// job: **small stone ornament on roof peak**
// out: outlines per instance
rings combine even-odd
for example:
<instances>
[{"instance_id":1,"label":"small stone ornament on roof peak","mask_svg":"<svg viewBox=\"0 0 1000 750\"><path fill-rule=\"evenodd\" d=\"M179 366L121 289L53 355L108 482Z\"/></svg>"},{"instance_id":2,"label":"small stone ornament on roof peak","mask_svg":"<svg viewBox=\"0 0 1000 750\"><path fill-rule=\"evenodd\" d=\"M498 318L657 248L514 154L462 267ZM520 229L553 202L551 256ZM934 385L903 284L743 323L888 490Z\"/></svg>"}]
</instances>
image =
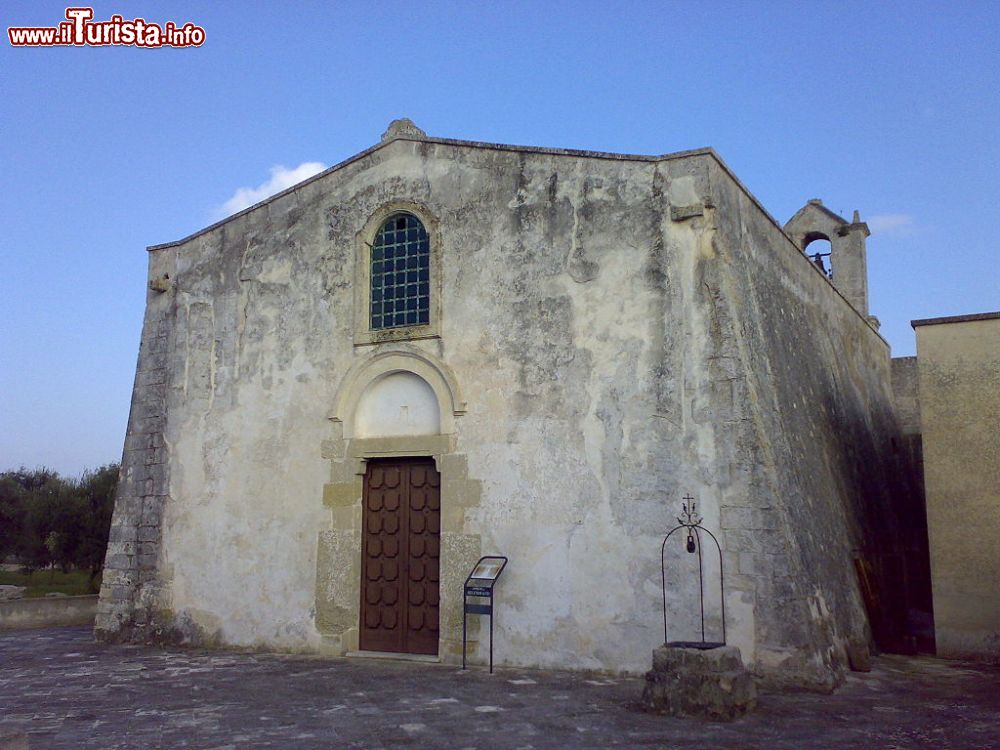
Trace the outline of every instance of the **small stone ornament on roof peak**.
<instances>
[{"instance_id":1,"label":"small stone ornament on roof peak","mask_svg":"<svg viewBox=\"0 0 1000 750\"><path fill-rule=\"evenodd\" d=\"M382 136L381 142L386 142L400 137L417 138L426 138L427 134L413 123L409 118L400 118L392 121Z\"/></svg>"}]
</instances>

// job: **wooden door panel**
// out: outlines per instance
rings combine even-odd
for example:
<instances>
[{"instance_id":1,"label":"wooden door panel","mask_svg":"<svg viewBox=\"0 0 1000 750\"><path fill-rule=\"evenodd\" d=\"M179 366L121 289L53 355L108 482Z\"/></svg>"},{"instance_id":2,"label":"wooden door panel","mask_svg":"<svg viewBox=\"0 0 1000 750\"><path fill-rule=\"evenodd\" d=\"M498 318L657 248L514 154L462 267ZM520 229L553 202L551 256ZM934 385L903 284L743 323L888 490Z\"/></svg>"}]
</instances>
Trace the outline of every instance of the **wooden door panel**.
<instances>
[{"instance_id":1,"label":"wooden door panel","mask_svg":"<svg viewBox=\"0 0 1000 750\"><path fill-rule=\"evenodd\" d=\"M439 551L440 504L439 474L429 465L414 468L411 477L408 507L409 534L407 596L407 638L410 650L420 653L436 653L439 627L437 567L436 560L431 554Z\"/></svg>"},{"instance_id":2,"label":"wooden door panel","mask_svg":"<svg viewBox=\"0 0 1000 750\"><path fill-rule=\"evenodd\" d=\"M363 558L361 636L361 649L430 654L437 654L439 628L440 476L429 458L370 462L366 473L363 510L364 514L362 552Z\"/></svg>"},{"instance_id":3,"label":"wooden door panel","mask_svg":"<svg viewBox=\"0 0 1000 750\"><path fill-rule=\"evenodd\" d=\"M398 552L400 546L398 508L401 495L399 467L375 463L367 471L363 505L364 521L362 599L362 648L391 651L399 650L404 639L398 611L404 581L400 580ZM385 554L396 550L396 555Z\"/></svg>"},{"instance_id":4,"label":"wooden door panel","mask_svg":"<svg viewBox=\"0 0 1000 750\"><path fill-rule=\"evenodd\" d=\"M411 557L409 564L409 580L410 584L422 584L418 586L408 586L411 603L415 604L423 601L423 584L426 579L425 562L419 558Z\"/></svg>"},{"instance_id":5,"label":"wooden door panel","mask_svg":"<svg viewBox=\"0 0 1000 750\"><path fill-rule=\"evenodd\" d=\"M410 586L408 589L408 600L411 607L419 608L425 601L425 592L423 586Z\"/></svg>"}]
</instances>

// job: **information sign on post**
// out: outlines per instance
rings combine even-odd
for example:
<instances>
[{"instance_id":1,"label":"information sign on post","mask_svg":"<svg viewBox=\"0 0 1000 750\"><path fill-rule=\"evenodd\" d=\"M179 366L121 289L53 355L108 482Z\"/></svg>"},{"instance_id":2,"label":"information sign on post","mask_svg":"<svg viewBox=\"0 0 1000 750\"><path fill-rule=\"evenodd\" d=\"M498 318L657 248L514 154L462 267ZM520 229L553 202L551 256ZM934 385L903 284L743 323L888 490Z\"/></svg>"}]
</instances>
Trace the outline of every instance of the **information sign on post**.
<instances>
[{"instance_id":1,"label":"information sign on post","mask_svg":"<svg viewBox=\"0 0 1000 750\"><path fill-rule=\"evenodd\" d=\"M467 631L467 619L469 614L488 615L490 619L489 670L493 673L493 626L494 588L509 559L505 556L485 556L480 558L465 581L463 603L463 661L462 668L466 669Z\"/></svg>"}]
</instances>

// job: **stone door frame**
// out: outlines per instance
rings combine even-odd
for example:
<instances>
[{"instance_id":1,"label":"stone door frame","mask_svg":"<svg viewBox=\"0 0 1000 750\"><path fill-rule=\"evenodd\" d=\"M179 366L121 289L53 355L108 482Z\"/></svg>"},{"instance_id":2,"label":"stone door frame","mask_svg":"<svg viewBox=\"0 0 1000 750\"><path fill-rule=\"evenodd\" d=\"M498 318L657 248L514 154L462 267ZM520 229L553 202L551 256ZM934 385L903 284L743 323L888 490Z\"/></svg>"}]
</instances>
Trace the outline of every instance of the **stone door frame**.
<instances>
[{"instance_id":1,"label":"stone door frame","mask_svg":"<svg viewBox=\"0 0 1000 750\"><path fill-rule=\"evenodd\" d=\"M330 419L334 436L322 442L322 456L330 461L330 481L323 486L323 504L330 510L329 524L318 532L315 598L315 626L320 638L319 651L333 656L359 651L363 501L364 478L369 459L432 457L440 476L441 500L439 639L438 660L460 664L462 649L462 583L481 554L481 536L478 529L466 521L466 509L480 505L481 481L469 477L466 455L460 452L456 421L466 411L455 378L444 363L416 346L397 344L359 361L342 379ZM355 437L354 410L367 385L390 371L412 372L425 380L436 393L441 410L441 434L386 437ZM478 631L471 630L470 637L474 646Z\"/></svg>"}]
</instances>

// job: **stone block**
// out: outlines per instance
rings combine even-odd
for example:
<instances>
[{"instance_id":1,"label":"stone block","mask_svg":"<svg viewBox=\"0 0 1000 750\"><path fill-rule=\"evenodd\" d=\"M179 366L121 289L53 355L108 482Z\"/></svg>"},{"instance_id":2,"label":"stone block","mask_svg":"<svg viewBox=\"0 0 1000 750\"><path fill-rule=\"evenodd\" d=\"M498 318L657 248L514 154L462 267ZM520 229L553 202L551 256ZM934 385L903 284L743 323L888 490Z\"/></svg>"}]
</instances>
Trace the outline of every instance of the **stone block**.
<instances>
[{"instance_id":1,"label":"stone block","mask_svg":"<svg viewBox=\"0 0 1000 750\"><path fill-rule=\"evenodd\" d=\"M446 454L441 457L439 465L439 470L443 477L452 477L462 479L468 477L467 458L464 454Z\"/></svg>"},{"instance_id":2,"label":"stone block","mask_svg":"<svg viewBox=\"0 0 1000 750\"><path fill-rule=\"evenodd\" d=\"M641 701L644 710L673 716L701 718L718 721L729 721L745 715L756 707L757 693L753 678L744 667L738 647L726 646L707 650L673 647L665 645L653 651L653 668L645 675L646 682Z\"/></svg>"},{"instance_id":3,"label":"stone block","mask_svg":"<svg viewBox=\"0 0 1000 750\"><path fill-rule=\"evenodd\" d=\"M165 494L165 490L167 477L167 467L161 464L145 466L145 475L148 480L152 480L157 489L153 492L147 492L148 495L161 495Z\"/></svg>"},{"instance_id":4,"label":"stone block","mask_svg":"<svg viewBox=\"0 0 1000 750\"><path fill-rule=\"evenodd\" d=\"M771 508L765 508L761 509L754 509L752 513L752 525L754 528L761 529L775 530L779 529L780 523L780 518L777 512Z\"/></svg>"},{"instance_id":5,"label":"stone block","mask_svg":"<svg viewBox=\"0 0 1000 750\"><path fill-rule=\"evenodd\" d=\"M702 215L704 214L704 204L694 204L683 206L671 206L670 209L671 220L676 222Z\"/></svg>"},{"instance_id":6,"label":"stone block","mask_svg":"<svg viewBox=\"0 0 1000 750\"><path fill-rule=\"evenodd\" d=\"M724 534L724 545L727 550L737 552L753 552L759 550L759 545L754 535L747 531L737 530L727 530Z\"/></svg>"},{"instance_id":7,"label":"stone block","mask_svg":"<svg viewBox=\"0 0 1000 750\"><path fill-rule=\"evenodd\" d=\"M709 649L685 648L679 647L663 646L653 651L653 657L652 668L654 672L690 672L694 670L701 672L728 672L742 668L741 654L737 647L731 646Z\"/></svg>"},{"instance_id":8,"label":"stone block","mask_svg":"<svg viewBox=\"0 0 1000 750\"><path fill-rule=\"evenodd\" d=\"M333 529L344 530L348 530L360 528L361 524L357 516L355 507L333 507L331 511L331 521Z\"/></svg>"},{"instance_id":9,"label":"stone block","mask_svg":"<svg viewBox=\"0 0 1000 750\"><path fill-rule=\"evenodd\" d=\"M727 530L742 531L752 528L752 524L751 509L746 507L721 507L721 527Z\"/></svg>"},{"instance_id":10,"label":"stone block","mask_svg":"<svg viewBox=\"0 0 1000 750\"><path fill-rule=\"evenodd\" d=\"M757 575L763 572L761 564L761 555L742 551L739 555L739 572L744 575Z\"/></svg>"},{"instance_id":11,"label":"stone block","mask_svg":"<svg viewBox=\"0 0 1000 750\"><path fill-rule=\"evenodd\" d=\"M112 586L123 583L122 578L128 574L125 571L113 569L105 566L102 578L102 584L100 594L103 599L112 597Z\"/></svg>"},{"instance_id":12,"label":"stone block","mask_svg":"<svg viewBox=\"0 0 1000 750\"><path fill-rule=\"evenodd\" d=\"M106 557L105 567L109 569L121 569L128 566L123 566L120 555L129 556L135 553L135 541L121 541L109 540Z\"/></svg>"},{"instance_id":13,"label":"stone block","mask_svg":"<svg viewBox=\"0 0 1000 750\"><path fill-rule=\"evenodd\" d=\"M852 671L861 672L870 672L872 668L872 662L870 650L867 642L861 639L851 639L846 645L846 653L849 666Z\"/></svg>"},{"instance_id":14,"label":"stone block","mask_svg":"<svg viewBox=\"0 0 1000 750\"><path fill-rule=\"evenodd\" d=\"M130 601L132 592L132 587L130 586L116 585L112 587L111 598L112 602L125 602Z\"/></svg>"},{"instance_id":15,"label":"stone block","mask_svg":"<svg viewBox=\"0 0 1000 750\"><path fill-rule=\"evenodd\" d=\"M137 374L136 381L136 387L143 388L155 385L160 385L166 382L166 370L147 370Z\"/></svg>"},{"instance_id":16,"label":"stone block","mask_svg":"<svg viewBox=\"0 0 1000 750\"><path fill-rule=\"evenodd\" d=\"M771 554L766 555L767 563L767 568L772 579L780 577L785 577L790 575L790 567L791 563L788 555L783 553Z\"/></svg>"},{"instance_id":17,"label":"stone block","mask_svg":"<svg viewBox=\"0 0 1000 750\"><path fill-rule=\"evenodd\" d=\"M149 448L146 452L144 463L148 465L166 463L168 457L165 448Z\"/></svg>"},{"instance_id":18,"label":"stone block","mask_svg":"<svg viewBox=\"0 0 1000 750\"><path fill-rule=\"evenodd\" d=\"M126 438L124 446L124 452L127 454L137 451L141 451L149 447L149 436L137 433L130 433Z\"/></svg>"},{"instance_id":19,"label":"stone block","mask_svg":"<svg viewBox=\"0 0 1000 750\"><path fill-rule=\"evenodd\" d=\"M138 530L138 540L141 542L158 542L160 535L160 531L158 526L141 526Z\"/></svg>"},{"instance_id":20,"label":"stone block","mask_svg":"<svg viewBox=\"0 0 1000 750\"><path fill-rule=\"evenodd\" d=\"M766 528L761 528L755 531L755 536L759 541L764 550L771 554L777 554L787 549L787 545L784 534L780 531Z\"/></svg>"},{"instance_id":21,"label":"stone block","mask_svg":"<svg viewBox=\"0 0 1000 750\"><path fill-rule=\"evenodd\" d=\"M454 504L444 505L442 512L442 529L452 532L459 533L464 530L465 516L465 508Z\"/></svg>"},{"instance_id":22,"label":"stone block","mask_svg":"<svg viewBox=\"0 0 1000 750\"><path fill-rule=\"evenodd\" d=\"M23 598L26 591L26 587L13 585L0 585L0 601L13 600Z\"/></svg>"},{"instance_id":23,"label":"stone block","mask_svg":"<svg viewBox=\"0 0 1000 750\"><path fill-rule=\"evenodd\" d=\"M169 348L168 343L168 336L161 334L150 340L150 351L156 353L168 351Z\"/></svg>"},{"instance_id":24,"label":"stone block","mask_svg":"<svg viewBox=\"0 0 1000 750\"><path fill-rule=\"evenodd\" d=\"M133 418L140 420L144 420L156 418L161 418L165 413L165 403L163 399L157 398L146 398L133 404Z\"/></svg>"},{"instance_id":25,"label":"stone block","mask_svg":"<svg viewBox=\"0 0 1000 750\"><path fill-rule=\"evenodd\" d=\"M119 525L111 527L109 535L109 546L117 542L135 542L138 538L138 530L135 526L129 525Z\"/></svg>"},{"instance_id":26,"label":"stone block","mask_svg":"<svg viewBox=\"0 0 1000 750\"><path fill-rule=\"evenodd\" d=\"M111 568L122 569L129 569L132 565L131 556L122 553L109 555L106 562L107 566Z\"/></svg>"},{"instance_id":27,"label":"stone block","mask_svg":"<svg viewBox=\"0 0 1000 750\"><path fill-rule=\"evenodd\" d=\"M320 453L322 458L330 460L339 459L343 459L343 449L344 445L343 440L323 440L321 443Z\"/></svg>"},{"instance_id":28,"label":"stone block","mask_svg":"<svg viewBox=\"0 0 1000 750\"><path fill-rule=\"evenodd\" d=\"M135 432L145 435L162 432L165 420L162 416L149 416L141 418L137 415L133 417L133 422L135 426Z\"/></svg>"},{"instance_id":29,"label":"stone block","mask_svg":"<svg viewBox=\"0 0 1000 750\"><path fill-rule=\"evenodd\" d=\"M323 490L323 503L329 507L349 507L359 504L363 491L362 482L353 481L352 482L334 483L324 485Z\"/></svg>"}]
</instances>

